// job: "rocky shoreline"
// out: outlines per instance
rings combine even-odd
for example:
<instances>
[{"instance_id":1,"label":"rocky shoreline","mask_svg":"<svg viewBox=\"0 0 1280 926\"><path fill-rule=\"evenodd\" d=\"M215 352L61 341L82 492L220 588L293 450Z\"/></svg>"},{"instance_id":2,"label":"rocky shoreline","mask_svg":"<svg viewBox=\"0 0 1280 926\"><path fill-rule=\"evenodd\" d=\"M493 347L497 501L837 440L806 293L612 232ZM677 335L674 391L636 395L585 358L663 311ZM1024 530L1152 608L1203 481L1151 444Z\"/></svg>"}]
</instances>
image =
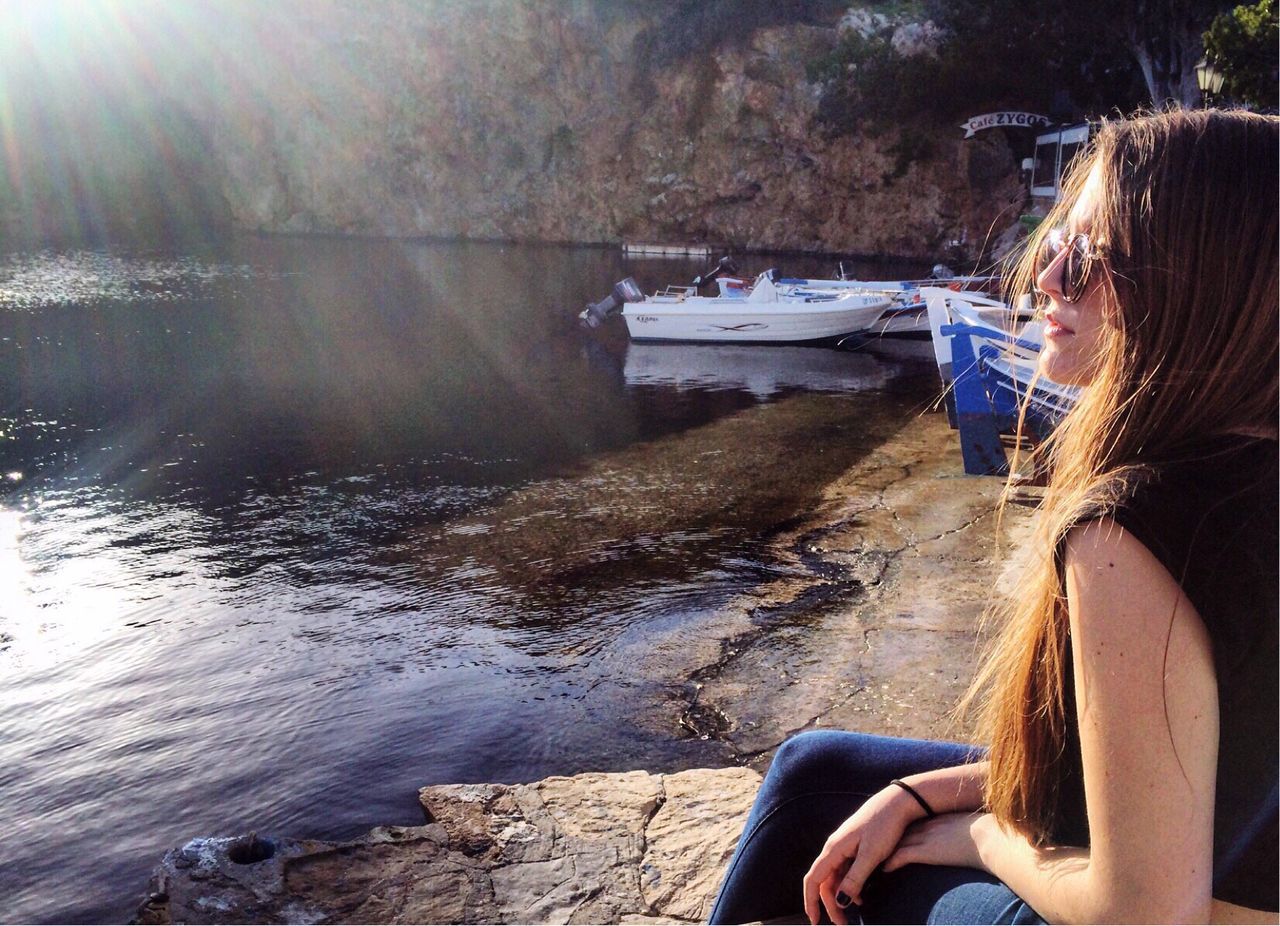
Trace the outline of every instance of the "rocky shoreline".
<instances>
[{"instance_id":1,"label":"rocky shoreline","mask_svg":"<svg viewBox=\"0 0 1280 926\"><path fill-rule=\"evenodd\" d=\"M249 837L195 840L165 856L136 921L143 923L681 923L705 921L721 870L728 860L761 776L749 769L719 769L656 775L640 772L553 777L530 785L455 785L424 788L419 796L429 822L420 827L379 827L363 837L343 843Z\"/></svg>"},{"instance_id":2,"label":"rocky shoreline","mask_svg":"<svg viewBox=\"0 0 1280 926\"><path fill-rule=\"evenodd\" d=\"M1001 479L963 477L958 444L940 412L920 413L833 478L806 517L775 532L772 543L779 562L796 566L724 606L713 637L680 641L692 671L669 691L667 720L686 734L720 741L729 749L730 767L659 774L637 771L549 778L530 784L439 785L422 788L423 827L379 827L358 839L337 843L275 837L197 839L166 854L138 911L138 922L455 922L696 922L704 919L763 772L778 744L794 733L820 726L915 737L967 739L970 731L950 719L951 708L969 680L979 645L978 620L991 590L1007 575L1031 523L1031 508L1011 505L997 521Z\"/></svg>"}]
</instances>

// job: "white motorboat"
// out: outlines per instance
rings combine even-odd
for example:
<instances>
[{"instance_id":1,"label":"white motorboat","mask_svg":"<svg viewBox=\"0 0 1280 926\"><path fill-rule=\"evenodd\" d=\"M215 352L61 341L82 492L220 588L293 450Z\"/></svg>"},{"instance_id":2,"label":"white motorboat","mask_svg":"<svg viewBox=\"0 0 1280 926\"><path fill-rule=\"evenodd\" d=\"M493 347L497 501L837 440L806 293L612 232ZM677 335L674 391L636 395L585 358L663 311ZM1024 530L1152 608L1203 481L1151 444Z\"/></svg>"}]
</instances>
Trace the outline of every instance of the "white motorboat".
<instances>
[{"instance_id":1,"label":"white motorboat","mask_svg":"<svg viewBox=\"0 0 1280 926\"><path fill-rule=\"evenodd\" d=\"M901 297L893 298L890 306L868 332L870 337L900 337L928 339L932 336L926 306L916 293L904 293Z\"/></svg>"},{"instance_id":2,"label":"white motorboat","mask_svg":"<svg viewBox=\"0 0 1280 926\"><path fill-rule=\"evenodd\" d=\"M955 290L976 291L988 287L995 278L988 276L972 276L956 277L940 266L934 270L947 274L943 279L933 278L926 280L895 280L797 279L785 278L777 280L775 284L784 294L798 295L853 291L887 295L891 304L866 333L868 337L901 337L930 339L931 331L927 308L920 291L923 285L946 285ZM748 298L753 285L745 279L725 275L715 278L723 298Z\"/></svg>"},{"instance_id":3,"label":"white motorboat","mask_svg":"<svg viewBox=\"0 0 1280 926\"><path fill-rule=\"evenodd\" d=\"M620 310L633 340L781 344L839 343L842 339L867 332L891 304L889 295L855 290L848 292L789 291L775 286L768 272L756 278L749 293L744 297L700 296L696 287L671 286L650 296L641 296L630 277L615 286L613 295L586 309L580 317L593 328Z\"/></svg>"}]
</instances>

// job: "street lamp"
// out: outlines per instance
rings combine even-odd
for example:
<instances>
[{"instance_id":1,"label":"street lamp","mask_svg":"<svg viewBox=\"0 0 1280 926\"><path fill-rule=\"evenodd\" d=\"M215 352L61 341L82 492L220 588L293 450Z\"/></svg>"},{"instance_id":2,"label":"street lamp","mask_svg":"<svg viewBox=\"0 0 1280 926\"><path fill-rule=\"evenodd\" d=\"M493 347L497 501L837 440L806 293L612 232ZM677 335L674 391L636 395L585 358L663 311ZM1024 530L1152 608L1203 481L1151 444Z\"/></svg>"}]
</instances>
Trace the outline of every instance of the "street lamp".
<instances>
[{"instance_id":1,"label":"street lamp","mask_svg":"<svg viewBox=\"0 0 1280 926\"><path fill-rule=\"evenodd\" d=\"M1209 97L1215 97L1221 92L1225 77L1225 73L1217 68L1214 63L1203 57L1194 67L1198 87L1202 95L1202 103L1207 108Z\"/></svg>"}]
</instances>

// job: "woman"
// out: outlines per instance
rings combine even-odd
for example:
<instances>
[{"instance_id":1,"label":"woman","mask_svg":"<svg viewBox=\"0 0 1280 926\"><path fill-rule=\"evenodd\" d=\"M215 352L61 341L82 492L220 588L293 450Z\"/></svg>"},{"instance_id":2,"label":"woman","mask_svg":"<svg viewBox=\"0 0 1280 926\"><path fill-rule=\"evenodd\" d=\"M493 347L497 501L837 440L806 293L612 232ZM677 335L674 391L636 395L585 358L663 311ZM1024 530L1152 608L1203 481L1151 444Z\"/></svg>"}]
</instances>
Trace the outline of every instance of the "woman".
<instances>
[{"instance_id":1,"label":"woman","mask_svg":"<svg viewBox=\"0 0 1280 926\"><path fill-rule=\"evenodd\" d=\"M1104 125L1014 278L1044 294L1046 327L1040 374L1084 388L1077 405L1036 454L1050 476L1030 564L1013 599L999 607L1004 628L970 695L979 698L985 757L961 746L836 733L804 733L777 751L711 916L717 924L797 915L847 922L1159 922L1277 920L1277 405L1277 182L1280 121L1246 112L1168 112Z\"/></svg>"}]
</instances>

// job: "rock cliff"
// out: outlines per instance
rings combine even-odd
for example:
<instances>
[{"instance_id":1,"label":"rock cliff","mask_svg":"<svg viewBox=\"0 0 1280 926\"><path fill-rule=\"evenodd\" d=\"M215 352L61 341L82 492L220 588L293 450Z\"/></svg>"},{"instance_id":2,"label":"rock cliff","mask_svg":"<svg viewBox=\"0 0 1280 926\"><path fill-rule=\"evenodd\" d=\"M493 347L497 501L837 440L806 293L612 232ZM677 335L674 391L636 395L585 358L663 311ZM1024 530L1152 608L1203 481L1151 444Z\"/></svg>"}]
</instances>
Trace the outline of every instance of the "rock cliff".
<instances>
[{"instance_id":1,"label":"rock cliff","mask_svg":"<svg viewBox=\"0 0 1280 926\"><path fill-rule=\"evenodd\" d=\"M286 45L287 73L274 74L280 62L247 55L250 81L275 88L262 105L242 110L211 109L213 149L226 169L223 189L238 225L256 229L599 242L636 239L711 241L735 247L934 257L952 240L981 241L992 226L1011 222L1023 196L1011 154L998 134L963 141L957 129L938 139L930 160L902 163L894 149L898 135L826 137L816 122L818 88L806 80L806 64L835 43L837 28L796 25L758 29L744 41L658 65L648 56L656 23L640 7L630 16L606 16L594 5L474 3L433 8L338 6L324 16L297 16Z\"/></svg>"},{"instance_id":2,"label":"rock cliff","mask_svg":"<svg viewBox=\"0 0 1280 926\"><path fill-rule=\"evenodd\" d=\"M486 238L595 243L647 239L709 242L738 249L777 249L936 259L954 242L964 242L952 256L973 256L990 233L1014 221L1025 197L1013 157L999 131L963 141L959 128L932 129L927 144L904 145L899 128L831 137L816 120L821 89L806 78L806 67L835 46L838 24L725 25L735 40L672 53L668 4L483 0L432 3L284 0L270 5L195 5L152 9L166 27L139 28L135 43L148 59L145 88L124 80L109 97L138 110L137 100L157 93L164 104L137 115L138 160L186 155L175 183L212 189L235 227L257 231ZM183 131L174 144L161 137L176 125ZM8 211L7 225L21 221L20 211Z\"/></svg>"}]
</instances>

